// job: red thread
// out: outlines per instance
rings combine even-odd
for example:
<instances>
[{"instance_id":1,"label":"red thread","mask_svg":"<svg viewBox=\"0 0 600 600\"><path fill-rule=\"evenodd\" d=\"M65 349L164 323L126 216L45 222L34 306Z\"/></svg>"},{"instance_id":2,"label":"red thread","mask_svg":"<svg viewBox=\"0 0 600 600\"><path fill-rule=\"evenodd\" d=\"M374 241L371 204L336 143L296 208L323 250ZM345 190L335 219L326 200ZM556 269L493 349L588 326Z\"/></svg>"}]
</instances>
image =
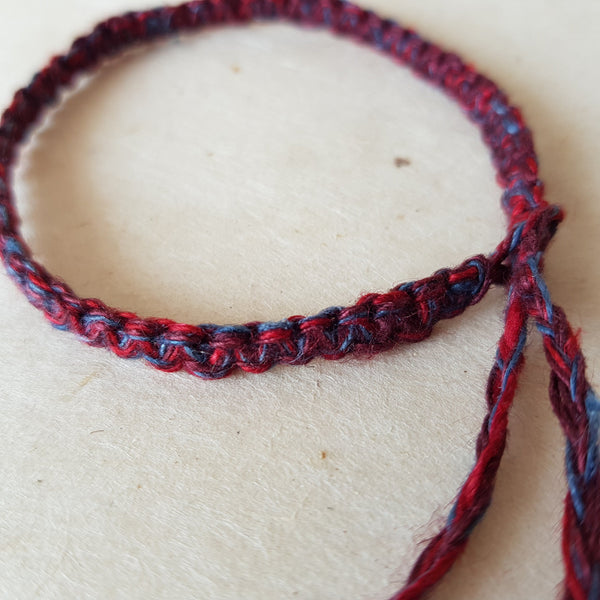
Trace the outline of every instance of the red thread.
<instances>
[{"instance_id":1,"label":"red thread","mask_svg":"<svg viewBox=\"0 0 600 600\"><path fill-rule=\"evenodd\" d=\"M506 443L508 415L523 364L528 320L532 319L543 336L545 353L551 368L550 399L565 434L567 493L563 523L563 551L566 574L564 599L593 600L600 599L600 401L585 377L585 362L577 339L560 308L552 304L542 273L543 253L563 216L560 209L545 203L531 134L519 112L496 85L454 54L441 50L411 30L342 0L200 0L180 5L130 13L99 23L90 34L77 39L66 54L52 58L27 86L17 92L0 120L0 252L7 271L32 304L41 310L55 327L71 331L91 345L104 347L125 358L142 358L163 371L184 370L210 380L228 375L237 367L257 374L278 363L303 364L315 358L337 359L349 353L374 354L401 342L415 342L428 337L437 321L456 316L481 299L492 284L509 285L504 329L486 388L487 413L477 440L475 465L458 494L445 526L426 546L414 566L404 587L393 596L395 600L419 599L445 574L465 547L470 534L491 501L496 474ZM441 270L422 280L402 284L385 293L364 295L353 307L332 307L310 317L295 316L276 322L230 326L181 324L165 319L142 319L134 314L110 308L97 299L81 298L34 260L19 230L10 179L17 149L45 106L56 100L60 89L70 84L76 76L130 46L182 31L221 24L276 18L327 28L378 49L445 91L480 128L495 165L498 182L503 189L502 204L508 218L508 234L489 257L474 256L457 267Z\"/></svg>"}]
</instances>

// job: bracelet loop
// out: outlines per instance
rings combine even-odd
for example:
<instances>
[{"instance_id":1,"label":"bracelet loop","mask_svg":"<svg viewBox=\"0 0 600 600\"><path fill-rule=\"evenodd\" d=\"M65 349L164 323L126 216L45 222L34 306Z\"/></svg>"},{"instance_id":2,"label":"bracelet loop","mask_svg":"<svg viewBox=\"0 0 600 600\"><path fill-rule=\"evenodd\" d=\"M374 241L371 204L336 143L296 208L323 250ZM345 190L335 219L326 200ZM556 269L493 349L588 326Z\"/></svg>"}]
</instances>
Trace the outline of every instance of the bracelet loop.
<instances>
[{"instance_id":1,"label":"bracelet loop","mask_svg":"<svg viewBox=\"0 0 600 600\"><path fill-rule=\"evenodd\" d=\"M448 570L464 548L474 526L482 518L490 502L497 470L506 444L508 417L522 364L529 317L533 318L543 337L546 355L551 368L550 397L567 439L566 461L568 490L562 527L567 599L594 600L600 598L600 518L597 511L600 494L599 450L600 402L585 377L585 363L576 335L572 332L563 311L552 304L542 273L543 253L563 216L561 209L545 202L532 137L521 115L492 81L480 74L454 54L444 51L407 28L343 0L201 0L113 17L97 25L90 34L77 38L65 54L53 57L28 86L18 91L0 119L0 255L8 273L32 304L43 312L55 327L73 332L90 345L104 347L125 358L143 358L161 371L183 370L203 378L214 379L228 375L236 368L254 372L264 371L278 363L303 364L315 358L338 359L350 353L373 354L401 342L416 342L429 336L436 322L458 315L481 299L492 284L508 284L505 326L489 377L486 394L487 412L477 441L476 462L458 494L445 526L425 547L403 588L392 597L396 600L420 599ZM180 32L227 23L237 24L260 19L279 19L326 28L369 45L405 65L453 98L482 132L496 168L498 184L503 188L502 205L508 219L508 234L490 256L475 255L456 267L440 270L427 278L398 285L385 293L366 294L350 307L330 307L312 316L293 316L279 321L233 325L188 325L165 319L142 319L134 314L108 307L98 299L79 298L69 287L36 262L21 235L10 181L18 147L45 107L58 100L59 93L80 74L133 45Z\"/></svg>"}]
</instances>

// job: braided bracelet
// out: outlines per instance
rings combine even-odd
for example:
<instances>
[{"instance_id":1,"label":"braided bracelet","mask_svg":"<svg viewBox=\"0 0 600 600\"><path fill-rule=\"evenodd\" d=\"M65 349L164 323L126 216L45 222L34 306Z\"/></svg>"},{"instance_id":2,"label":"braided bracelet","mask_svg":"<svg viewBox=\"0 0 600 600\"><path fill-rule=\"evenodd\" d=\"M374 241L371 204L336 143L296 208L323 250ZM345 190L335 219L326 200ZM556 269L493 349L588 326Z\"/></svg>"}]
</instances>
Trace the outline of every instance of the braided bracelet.
<instances>
[{"instance_id":1,"label":"braided bracelet","mask_svg":"<svg viewBox=\"0 0 600 600\"><path fill-rule=\"evenodd\" d=\"M206 379L223 378L236 368L259 373L278 363L303 364L316 357L336 359L352 353L373 354L401 342L416 342L429 336L436 321L457 315L482 298L492 283L509 286L504 327L486 389L487 413L477 440L475 465L460 490L444 527L426 546L413 567L403 588L392 597L396 600L420 599L448 570L465 547L471 531L487 510L506 441L508 414L523 363L528 321L531 316L543 337L545 353L551 368L549 392L551 401L566 436L566 471L568 488L563 519L563 552L566 576L564 599L589 600L600 599L600 480L598 448L600 402L585 377L584 356L561 308L553 305L542 276L543 253L563 216L560 208L545 202L531 135L520 114L498 87L454 54L445 52L407 28L342 0L200 0L180 5L124 14L99 23L90 34L76 39L67 53L53 58L25 88L19 90L0 120L0 253L8 273L33 305L42 311L55 327L74 332L89 345L106 347L122 357L142 358L158 369L169 371L183 370ZM396 286L386 293L366 294L354 306L329 308L311 317L295 316L279 321L229 326L180 324L166 319L146 319L107 306L97 299L81 298L34 260L20 233L10 180L18 146L43 110L78 75L131 46L175 33L225 23L242 23L262 19L279 19L326 28L371 45L438 86L456 101L479 127L490 150L503 191L502 206L508 218L508 233L490 256L476 255L455 268L441 270L427 278Z\"/></svg>"}]
</instances>

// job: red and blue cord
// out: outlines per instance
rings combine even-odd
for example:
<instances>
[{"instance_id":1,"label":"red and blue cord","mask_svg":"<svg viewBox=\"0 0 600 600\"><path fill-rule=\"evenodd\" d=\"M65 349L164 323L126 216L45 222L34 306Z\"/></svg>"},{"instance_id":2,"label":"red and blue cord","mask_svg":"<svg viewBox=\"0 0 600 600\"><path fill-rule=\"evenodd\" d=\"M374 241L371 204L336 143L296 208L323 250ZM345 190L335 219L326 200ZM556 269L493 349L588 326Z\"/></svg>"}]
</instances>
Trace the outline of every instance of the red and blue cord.
<instances>
[{"instance_id":1,"label":"red and blue cord","mask_svg":"<svg viewBox=\"0 0 600 600\"><path fill-rule=\"evenodd\" d=\"M458 494L444 527L427 545L416 562L404 587L393 596L394 600L419 599L441 579L464 549L470 534L490 504L497 471L506 444L508 417L523 364L528 322L531 318L543 336L545 352L551 368L550 399L566 437L567 491L563 524L563 552L566 575L564 596L565 600L600 600L600 485L599 456L600 402L585 376L585 358L561 308L553 305L542 276L543 254L563 216L561 209L545 202L532 137L520 114L498 87L453 53L447 53L409 29L343 0L202 0L114 17L97 25L90 34L77 39L66 54L54 57L14 98L0 120L0 253L8 273L33 305L40 309L55 327L73 332L88 344L107 348L124 358L143 358L157 368L166 371L183 370L206 379L224 378L237 368L258 373L279 363L304 364L316 357L338 359L350 353L374 354L401 342L417 342L429 336L436 322L458 315L481 299L492 284L509 286L504 331L499 342L486 390L487 413L477 440L475 464ZM508 218L508 235L489 256L478 255L453 268L441 270L424 279L399 285L385 293L366 294L350 307L331 307L313 316L294 316L278 321L228 326L182 324L166 319L146 319L108 307L97 299L81 298L34 260L21 234L10 181L18 147L40 115L78 75L131 46L176 33L220 25L278 18L310 26L324 27L376 48L445 91L480 128L497 170L497 180L503 189L502 206Z\"/></svg>"}]
</instances>

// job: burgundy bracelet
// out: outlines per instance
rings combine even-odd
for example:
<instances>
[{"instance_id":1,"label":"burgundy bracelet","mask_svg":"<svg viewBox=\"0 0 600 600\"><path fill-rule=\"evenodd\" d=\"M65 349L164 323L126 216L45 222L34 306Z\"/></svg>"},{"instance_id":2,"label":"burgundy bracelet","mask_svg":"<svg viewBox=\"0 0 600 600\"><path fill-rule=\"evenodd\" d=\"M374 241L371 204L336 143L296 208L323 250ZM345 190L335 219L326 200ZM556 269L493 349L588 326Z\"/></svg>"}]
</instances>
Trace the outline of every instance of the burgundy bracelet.
<instances>
[{"instance_id":1,"label":"burgundy bracelet","mask_svg":"<svg viewBox=\"0 0 600 600\"><path fill-rule=\"evenodd\" d=\"M600 600L600 481L598 447L600 402L585 377L585 362L576 336L572 331L561 308L553 305L542 276L543 253L562 218L562 210L545 202L531 134L518 111L496 85L452 53L445 52L412 31L343 0L203 0L114 17L97 25L90 34L77 39L66 54L54 57L25 88L19 90L0 121L0 253L8 273L27 297L57 328L72 331L88 344L105 347L122 357L143 359L164 371L184 370L207 379L223 378L237 368L259 373L278 363L303 364L316 357L337 359L349 353L373 354L402 342L416 342L429 336L436 321L457 315L482 298L492 283L509 286L504 327L486 389L487 412L476 444L476 462L457 496L444 527L425 547L395 600L419 599L445 574L464 549L472 529L483 516L491 500L495 478L506 443L508 415L523 362L528 320L531 316L542 336L546 355L551 368L549 395L566 437L566 473L568 486L563 523L563 554L566 574L564 599ZM444 90L480 128L491 153L503 191L502 206L508 218L508 233L490 256L476 255L455 268L443 269L424 279L396 286L386 293L367 294L350 307L332 307L310 317L295 316L279 321L229 326L180 324L167 319L142 319L134 314L110 308L97 299L81 298L34 260L21 235L10 182L18 146L42 112L76 76L133 45L176 33L224 23L240 23L268 19L283 19L312 26L322 26L375 47Z\"/></svg>"}]
</instances>

